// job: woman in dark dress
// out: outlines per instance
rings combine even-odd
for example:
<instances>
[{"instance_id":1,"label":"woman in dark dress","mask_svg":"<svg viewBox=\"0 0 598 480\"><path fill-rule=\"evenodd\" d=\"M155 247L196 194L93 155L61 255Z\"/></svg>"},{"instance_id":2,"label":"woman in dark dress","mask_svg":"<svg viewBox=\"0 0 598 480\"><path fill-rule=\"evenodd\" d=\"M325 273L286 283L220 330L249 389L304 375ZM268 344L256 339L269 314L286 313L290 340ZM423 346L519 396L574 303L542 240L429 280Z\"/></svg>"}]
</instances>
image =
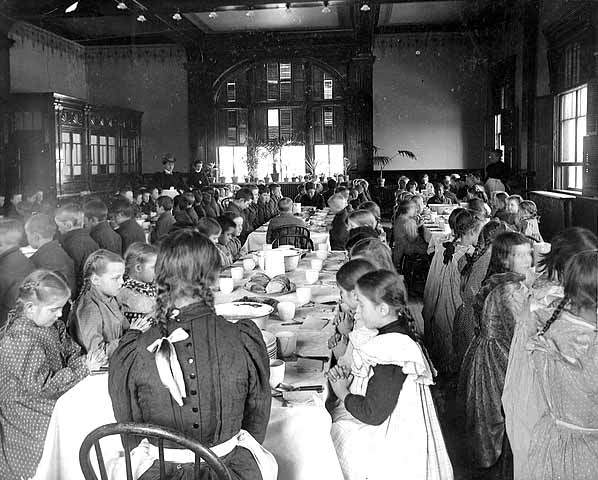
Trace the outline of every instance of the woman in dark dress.
<instances>
[{"instance_id":1,"label":"woman in dark dress","mask_svg":"<svg viewBox=\"0 0 598 480\"><path fill-rule=\"evenodd\" d=\"M258 444L264 440L270 413L269 361L261 332L251 320L231 324L215 314L210 287L218 277L221 266L219 251L207 238L196 232L183 230L172 233L163 241L156 265L157 307L155 317L157 324L144 333L128 331L110 361L109 388L116 420L120 422L149 423L172 428L214 450L230 470L234 479L253 480L276 478L276 463L273 457ZM188 463L170 462L167 448L166 461L167 479L194 479L193 454ZM157 461L139 478L146 479L159 478L159 465ZM215 479L214 473L202 464L200 480ZM270 467L269 471L260 470L256 458Z\"/></svg>"}]
</instances>

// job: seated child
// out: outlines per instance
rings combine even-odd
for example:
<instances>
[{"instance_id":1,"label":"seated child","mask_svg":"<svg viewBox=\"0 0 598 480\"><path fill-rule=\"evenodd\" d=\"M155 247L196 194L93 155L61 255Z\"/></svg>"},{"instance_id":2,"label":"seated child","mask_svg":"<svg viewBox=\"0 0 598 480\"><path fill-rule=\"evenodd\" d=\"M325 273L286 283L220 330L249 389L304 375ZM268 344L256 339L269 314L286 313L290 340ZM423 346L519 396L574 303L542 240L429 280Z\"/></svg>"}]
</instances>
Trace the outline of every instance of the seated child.
<instances>
[{"instance_id":1,"label":"seated child","mask_svg":"<svg viewBox=\"0 0 598 480\"><path fill-rule=\"evenodd\" d=\"M8 218L10 219L0 219L0 328L3 327L7 319L8 312L15 304L20 283L27 275L34 271L35 268L32 262L28 258L24 256L20 250L23 228L22 223L16 219Z\"/></svg>"},{"instance_id":2,"label":"seated child","mask_svg":"<svg viewBox=\"0 0 598 480\"><path fill-rule=\"evenodd\" d=\"M122 240L120 236L111 226L107 221L108 215L108 209L105 203L98 199L92 199L84 203L83 209L85 225L89 230L89 234L94 241L98 244L99 248L108 250L120 255L122 251Z\"/></svg>"},{"instance_id":3,"label":"seated child","mask_svg":"<svg viewBox=\"0 0 598 480\"><path fill-rule=\"evenodd\" d=\"M123 286L118 293L117 298L126 319L130 323L137 319L143 318L154 311L156 304L157 291L154 283L155 271L155 267L158 251L156 247L145 243L137 242L131 245L127 250L125 254L125 273Z\"/></svg>"},{"instance_id":4,"label":"seated child","mask_svg":"<svg viewBox=\"0 0 598 480\"><path fill-rule=\"evenodd\" d=\"M137 223L131 202L125 199L116 199L111 206L111 214L115 222L118 226L117 232L122 240L122 252L124 253L132 243L139 242L144 243L146 240L145 233L142 227Z\"/></svg>"},{"instance_id":5,"label":"seated child","mask_svg":"<svg viewBox=\"0 0 598 480\"><path fill-rule=\"evenodd\" d=\"M328 205L332 214L335 214L331 224L331 229L329 233L331 249L339 251L345 250L345 245L349 237L349 232L347 222L348 214L347 209L347 202L345 196L341 193L335 193L328 201Z\"/></svg>"},{"instance_id":6,"label":"seated child","mask_svg":"<svg viewBox=\"0 0 598 480\"><path fill-rule=\"evenodd\" d=\"M349 229L348 238L345 245L345 249L348 250L358 241L364 238L379 238L379 233L376 229L377 222L373 214L368 210L356 210L350 213L347 220L347 224Z\"/></svg>"},{"instance_id":7,"label":"seated child","mask_svg":"<svg viewBox=\"0 0 598 480\"><path fill-rule=\"evenodd\" d=\"M69 331L73 337L83 348L85 352L92 352L100 349L108 359L116 348L124 331L129 325L122 312L116 298L123 283L123 275L125 271L125 266L123 258L107 250L97 250L87 260L84 267L84 284L70 312L68 323Z\"/></svg>"},{"instance_id":8,"label":"seated child","mask_svg":"<svg viewBox=\"0 0 598 480\"><path fill-rule=\"evenodd\" d=\"M505 192L494 192L494 196L492 200L492 215L497 218L509 224L511 217L507 209L507 202L508 194Z\"/></svg>"},{"instance_id":9,"label":"seated child","mask_svg":"<svg viewBox=\"0 0 598 480\"><path fill-rule=\"evenodd\" d=\"M353 331L354 325L354 315L357 308L357 300L355 290L356 283L359 278L365 274L375 270L374 266L369 262L363 259L355 259L348 262L341 266L336 275L336 281L340 291L340 299L333 322L335 326L335 331L328 341L328 346L332 351L332 364L335 364L346 352L349 341L349 334Z\"/></svg>"},{"instance_id":10,"label":"seated child","mask_svg":"<svg viewBox=\"0 0 598 480\"><path fill-rule=\"evenodd\" d=\"M222 233L222 229L219 223L216 219L209 217L205 217L200 219L197 225L197 230L202 234L208 238L216 247L219 247L219 241ZM218 248L223 266L230 266L232 262L229 262L229 259L226 253L220 248Z\"/></svg>"},{"instance_id":11,"label":"seated child","mask_svg":"<svg viewBox=\"0 0 598 480\"><path fill-rule=\"evenodd\" d=\"M2 434L0 442L0 479L32 478L42 455L47 430L56 400L92 371L102 365L102 361L97 353L82 355L80 348L67 333L64 324L60 319L63 307L70 297L70 289L58 275L46 270L37 270L27 276L20 286L15 308L11 313L9 324L0 339L0 430Z\"/></svg>"},{"instance_id":12,"label":"seated child","mask_svg":"<svg viewBox=\"0 0 598 480\"><path fill-rule=\"evenodd\" d=\"M68 204L58 208L55 213L55 219L60 235L60 242L63 248L73 260L75 265L75 272L77 283L77 290L80 289L83 283L83 268L86 261L90 254L99 249L98 245L91 237L88 230L84 228L84 213L77 204Z\"/></svg>"},{"instance_id":13,"label":"seated child","mask_svg":"<svg viewBox=\"0 0 598 480\"><path fill-rule=\"evenodd\" d=\"M523 200L520 195L512 195L507 197L506 204L508 213L510 214L510 218L508 223L518 228L520 222L519 205Z\"/></svg>"},{"instance_id":14,"label":"seated child","mask_svg":"<svg viewBox=\"0 0 598 480\"><path fill-rule=\"evenodd\" d=\"M247 251L247 247L242 244L240 239L243 233L244 218L242 214L232 212L228 212L225 216L231 219L234 223L236 228L227 246L232 258L235 262L248 253Z\"/></svg>"},{"instance_id":15,"label":"seated child","mask_svg":"<svg viewBox=\"0 0 598 480\"><path fill-rule=\"evenodd\" d=\"M229 246L235 234L236 228L237 228L233 220L226 216L220 216L217 220L221 228L221 234L219 237L217 246L222 253L222 267L226 268L234 263L233 256Z\"/></svg>"},{"instance_id":16,"label":"seated child","mask_svg":"<svg viewBox=\"0 0 598 480\"><path fill-rule=\"evenodd\" d=\"M377 335L358 338L349 337L353 346L350 369L339 365L328 372L331 387L342 403L332 412L333 420L331 434L345 480L387 480L390 472L396 472L393 476L408 479L422 478L441 480L453 479L451 463L447 453L429 388L433 381L433 371L419 345L413 338L408 322L407 294L400 277L391 271L379 270L363 275L356 283L357 316L369 330L377 330Z\"/></svg>"},{"instance_id":17,"label":"seated child","mask_svg":"<svg viewBox=\"0 0 598 480\"><path fill-rule=\"evenodd\" d=\"M58 241L54 239L57 228L53 219L47 215L43 214L35 214L28 219L25 225L25 232L30 246L37 250L30 258L36 269L43 269L51 271L60 275L70 288L72 293L76 290L76 279L74 262L62 247Z\"/></svg>"},{"instance_id":18,"label":"seated child","mask_svg":"<svg viewBox=\"0 0 598 480\"><path fill-rule=\"evenodd\" d=\"M536 205L533 201L525 200L519 204L519 221L520 219L519 231L536 242L543 242L542 236L539 230L539 218Z\"/></svg>"},{"instance_id":19,"label":"seated child","mask_svg":"<svg viewBox=\"0 0 598 480\"><path fill-rule=\"evenodd\" d=\"M167 196L160 196L156 201L156 211L158 215L158 218L154 226L150 235L150 243L155 244L168 234L171 229L175 224L176 220L172 213L173 205L173 200Z\"/></svg>"}]
</instances>

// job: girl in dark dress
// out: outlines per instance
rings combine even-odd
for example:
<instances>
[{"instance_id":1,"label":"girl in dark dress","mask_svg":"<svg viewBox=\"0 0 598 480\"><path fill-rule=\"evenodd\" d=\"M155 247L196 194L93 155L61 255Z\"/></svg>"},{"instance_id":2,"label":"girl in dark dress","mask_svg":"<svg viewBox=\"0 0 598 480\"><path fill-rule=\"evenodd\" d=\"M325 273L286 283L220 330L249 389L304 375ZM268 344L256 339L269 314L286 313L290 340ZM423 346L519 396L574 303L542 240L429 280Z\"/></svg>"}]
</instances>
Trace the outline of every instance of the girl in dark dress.
<instances>
[{"instance_id":1,"label":"girl in dark dress","mask_svg":"<svg viewBox=\"0 0 598 480\"><path fill-rule=\"evenodd\" d=\"M148 423L172 428L216 451L230 471L234 479L255 480L276 478L276 463L273 457L258 444L264 440L270 413L269 361L261 332L251 320L231 324L215 314L210 287L218 277L221 266L219 252L210 240L196 232L183 230L170 234L162 243L156 266L157 306L155 314L156 324L144 333L129 330L122 339L110 362L109 388L116 420L120 422ZM195 479L192 453L188 463L170 462L168 448L166 454L166 472L169 479ZM159 466L157 461L139 478L146 479L159 478ZM202 464L200 480L215 479L213 472Z\"/></svg>"}]
</instances>

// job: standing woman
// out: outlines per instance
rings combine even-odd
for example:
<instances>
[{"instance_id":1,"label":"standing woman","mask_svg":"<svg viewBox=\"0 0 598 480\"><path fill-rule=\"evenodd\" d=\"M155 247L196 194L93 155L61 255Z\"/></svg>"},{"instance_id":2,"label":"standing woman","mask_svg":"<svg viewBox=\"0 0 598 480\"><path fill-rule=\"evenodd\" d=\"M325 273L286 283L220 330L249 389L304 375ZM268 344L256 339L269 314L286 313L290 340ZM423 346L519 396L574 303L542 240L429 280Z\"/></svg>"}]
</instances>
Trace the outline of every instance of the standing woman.
<instances>
[{"instance_id":1,"label":"standing woman","mask_svg":"<svg viewBox=\"0 0 598 480\"><path fill-rule=\"evenodd\" d=\"M462 302L460 290L460 276L458 268L458 262L469 250L473 250L472 245L476 243L480 225L476 218L468 210L460 209L454 216L454 239L438 247L431 264L424 291L424 301L423 312L425 340L436 369L441 373L452 375L457 373L452 337L453 333L453 323L456 311Z\"/></svg>"},{"instance_id":2,"label":"standing woman","mask_svg":"<svg viewBox=\"0 0 598 480\"><path fill-rule=\"evenodd\" d=\"M534 427L529 455L530 479L535 480L563 479L592 480L598 478L598 351L597 335L598 249L594 248L574 255L567 264L564 274L564 298L556 305L549 320L539 332L529 343L533 365L547 406L544 414Z\"/></svg>"},{"instance_id":3,"label":"standing woman","mask_svg":"<svg viewBox=\"0 0 598 480\"><path fill-rule=\"evenodd\" d=\"M526 303L528 289L524 283L532 265L531 244L528 238L517 232L505 232L497 236L493 243L490 264L487 275L475 299L474 312L477 321L476 332L465 355L461 369L459 385L460 397L464 399L465 431L472 463L478 478L486 480L509 480L512 476L512 458L505 431L505 423L502 411L501 399L510 346L516 318L520 316Z\"/></svg>"},{"instance_id":4,"label":"standing woman","mask_svg":"<svg viewBox=\"0 0 598 480\"><path fill-rule=\"evenodd\" d=\"M544 327L564 295L562 283L566 264L573 256L582 251L598 248L597 236L585 228L574 227L561 232L553 238L550 252L543 256L538 265L541 275L535 280L530 291L529 305L525 314L516 318L516 325L509 353L509 357L502 399L507 433L513 454L514 472L514 480L529 480L530 476L528 457L533 428L544 413L546 406L540 391L538 376L533 367L531 357L527 345L531 337Z\"/></svg>"},{"instance_id":5,"label":"standing woman","mask_svg":"<svg viewBox=\"0 0 598 480\"><path fill-rule=\"evenodd\" d=\"M172 428L216 451L235 479L252 480L271 480L276 478L277 468L275 458L259 445L264 440L270 413L269 361L261 332L251 320L231 324L215 314L210 288L218 277L221 267L219 250L209 239L194 231L182 230L169 235L162 243L156 266L157 305L155 316L157 324L144 333L128 331L110 361L109 389L117 422L149 423ZM166 459L166 474L169 479L194 480L194 454L190 452L188 462L170 461L167 448ZM156 449L141 449L147 456L141 460L152 466L139 478L146 480L160 478L159 467ZM199 480L215 479L213 472L202 463Z\"/></svg>"}]
</instances>

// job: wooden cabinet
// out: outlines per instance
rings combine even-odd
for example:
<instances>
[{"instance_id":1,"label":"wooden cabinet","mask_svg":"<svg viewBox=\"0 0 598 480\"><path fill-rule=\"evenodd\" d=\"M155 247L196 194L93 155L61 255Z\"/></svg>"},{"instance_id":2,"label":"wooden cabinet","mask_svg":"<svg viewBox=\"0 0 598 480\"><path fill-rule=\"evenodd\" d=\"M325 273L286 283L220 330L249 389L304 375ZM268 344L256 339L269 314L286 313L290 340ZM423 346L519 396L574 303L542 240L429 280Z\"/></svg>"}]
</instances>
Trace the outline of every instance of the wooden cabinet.
<instances>
[{"instance_id":1,"label":"wooden cabinet","mask_svg":"<svg viewBox=\"0 0 598 480\"><path fill-rule=\"evenodd\" d=\"M11 94L9 110L8 159L6 173L8 186L14 191L42 190L51 197L60 197L79 194L83 191L101 192L114 191L121 185L132 182L141 170L141 112L127 109L92 105L82 100L55 93L38 94Z\"/></svg>"}]
</instances>

